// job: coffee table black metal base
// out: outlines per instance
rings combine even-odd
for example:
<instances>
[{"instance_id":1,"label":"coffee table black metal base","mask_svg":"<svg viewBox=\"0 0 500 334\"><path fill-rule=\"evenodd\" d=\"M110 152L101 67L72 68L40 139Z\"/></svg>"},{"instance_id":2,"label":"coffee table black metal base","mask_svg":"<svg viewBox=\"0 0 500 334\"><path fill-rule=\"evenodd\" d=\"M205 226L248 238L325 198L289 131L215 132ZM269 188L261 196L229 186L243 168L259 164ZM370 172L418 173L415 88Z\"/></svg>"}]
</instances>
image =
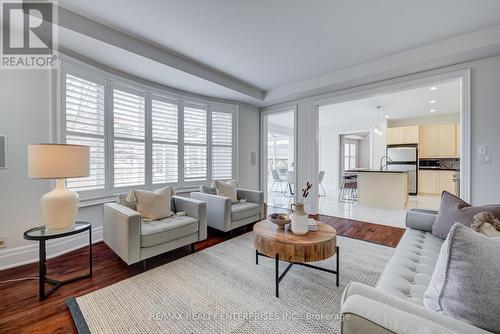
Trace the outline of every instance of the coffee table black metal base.
<instances>
[{"instance_id":1,"label":"coffee table black metal base","mask_svg":"<svg viewBox=\"0 0 500 334\"><path fill-rule=\"evenodd\" d=\"M50 231L46 230L45 226L42 226L28 230L24 234L24 238L28 240L35 240L39 241L39 300L43 301L51 294L61 286L75 281L80 279L87 278L92 276L92 245L91 224L86 222L76 222L74 227L70 229L57 231L58 230ZM88 258L89 270L88 274L81 275L62 281L47 277L46 241L50 239L58 238L85 232L85 231L89 231L89 256ZM45 287L46 283L54 285L46 291Z\"/></svg>"},{"instance_id":2,"label":"coffee table black metal base","mask_svg":"<svg viewBox=\"0 0 500 334\"><path fill-rule=\"evenodd\" d=\"M336 275L336 286L339 287L339 248L337 245L336 250L336 270L332 270L302 262L290 262L284 271L280 275L279 264L279 254L276 254L275 259L275 287L276 297L279 298L279 285L282 280L292 267L294 265L298 265L318 270L330 273ZM261 253L256 249L256 264L258 265L259 256L263 256L269 258L271 257Z\"/></svg>"}]
</instances>

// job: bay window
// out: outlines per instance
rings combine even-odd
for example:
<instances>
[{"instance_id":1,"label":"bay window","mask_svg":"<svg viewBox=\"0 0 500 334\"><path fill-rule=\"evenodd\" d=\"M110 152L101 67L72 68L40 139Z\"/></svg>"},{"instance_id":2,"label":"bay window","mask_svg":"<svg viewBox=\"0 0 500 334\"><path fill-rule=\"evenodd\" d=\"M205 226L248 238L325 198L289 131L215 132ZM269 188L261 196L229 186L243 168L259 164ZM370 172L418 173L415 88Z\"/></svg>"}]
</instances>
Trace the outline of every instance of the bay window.
<instances>
[{"instance_id":1,"label":"bay window","mask_svg":"<svg viewBox=\"0 0 500 334\"><path fill-rule=\"evenodd\" d=\"M68 187L81 193L82 198L106 197L134 187L145 188L153 188L169 184L179 188L192 187L210 182L214 179L235 179L234 143L237 106L210 102L204 103L189 101L139 85L134 85L129 82L122 84L113 76L105 77L64 69L62 80L63 112L61 118L62 142L91 146L91 172L89 177L67 180Z\"/></svg>"}]
</instances>

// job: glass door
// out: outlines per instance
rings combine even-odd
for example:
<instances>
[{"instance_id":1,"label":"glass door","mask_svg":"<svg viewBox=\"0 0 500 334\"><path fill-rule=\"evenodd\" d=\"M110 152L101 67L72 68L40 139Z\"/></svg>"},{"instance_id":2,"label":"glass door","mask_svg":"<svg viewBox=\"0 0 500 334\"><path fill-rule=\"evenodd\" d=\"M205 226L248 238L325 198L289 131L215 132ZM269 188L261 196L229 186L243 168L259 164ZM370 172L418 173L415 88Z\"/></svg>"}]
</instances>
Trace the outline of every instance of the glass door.
<instances>
[{"instance_id":1,"label":"glass door","mask_svg":"<svg viewBox=\"0 0 500 334\"><path fill-rule=\"evenodd\" d=\"M295 191L296 187L295 182L296 178L295 157L295 113L293 109L292 111L274 112L263 115L264 143L264 180L265 195L268 206L282 208L289 208L290 204L294 202Z\"/></svg>"}]
</instances>

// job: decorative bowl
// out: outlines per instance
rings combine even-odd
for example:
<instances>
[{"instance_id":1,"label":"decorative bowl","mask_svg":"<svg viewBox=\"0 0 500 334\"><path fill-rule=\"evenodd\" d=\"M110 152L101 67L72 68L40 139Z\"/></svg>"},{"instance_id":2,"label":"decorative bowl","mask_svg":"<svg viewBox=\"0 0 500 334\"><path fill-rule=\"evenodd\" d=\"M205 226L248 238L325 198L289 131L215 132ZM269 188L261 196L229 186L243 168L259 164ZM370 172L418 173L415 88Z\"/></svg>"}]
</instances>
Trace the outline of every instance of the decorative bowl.
<instances>
[{"instance_id":1,"label":"decorative bowl","mask_svg":"<svg viewBox=\"0 0 500 334\"><path fill-rule=\"evenodd\" d=\"M279 230L284 230L285 225L290 223L291 221L289 214L285 213L275 213L268 215L268 220L272 223L277 225Z\"/></svg>"}]
</instances>

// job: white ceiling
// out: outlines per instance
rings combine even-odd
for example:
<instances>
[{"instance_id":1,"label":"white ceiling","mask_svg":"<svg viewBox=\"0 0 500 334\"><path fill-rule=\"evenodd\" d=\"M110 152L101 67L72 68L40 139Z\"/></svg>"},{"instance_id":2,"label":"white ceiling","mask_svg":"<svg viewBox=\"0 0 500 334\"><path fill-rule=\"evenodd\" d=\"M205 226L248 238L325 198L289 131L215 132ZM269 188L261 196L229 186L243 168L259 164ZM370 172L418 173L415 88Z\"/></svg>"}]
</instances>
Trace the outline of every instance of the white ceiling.
<instances>
[{"instance_id":1,"label":"white ceiling","mask_svg":"<svg viewBox=\"0 0 500 334\"><path fill-rule=\"evenodd\" d=\"M343 124L355 124L357 120L369 118L377 122L377 106L381 106L381 121L388 114L390 120L397 120L427 116L436 116L460 112L460 81L449 82L389 94L385 94L347 102L320 107L321 127ZM436 87L436 90L431 90L430 87ZM431 113L430 109L435 109L435 112ZM432 99L436 103L429 103Z\"/></svg>"},{"instance_id":2,"label":"white ceiling","mask_svg":"<svg viewBox=\"0 0 500 334\"><path fill-rule=\"evenodd\" d=\"M59 28L58 34L59 44L65 48L70 50L78 55L86 57L101 64L117 70L152 82L157 83L178 89L202 95L232 100L236 100L251 103L256 101L246 95L204 79L179 70L169 66L165 66L148 58L135 54L114 46L75 32L65 28Z\"/></svg>"},{"instance_id":3,"label":"white ceiling","mask_svg":"<svg viewBox=\"0 0 500 334\"><path fill-rule=\"evenodd\" d=\"M127 0L59 0L60 5L127 34L150 42L155 45L182 55L266 91L307 79L460 35L500 24L500 0L426 0L412 1L390 0L250 0L151 0L147 1ZM161 83L163 74L157 68L166 66L159 63L135 67L134 60L138 55L126 56L118 50L105 50L97 43L86 41L84 46L76 40L69 47L98 62L108 63L114 58L122 61L117 66L128 67L145 76L153 77ZM165 84L175 85L175 76ZM213 92L212 96L218 96L221 92Z\"/></svg>"}]
</instances>

